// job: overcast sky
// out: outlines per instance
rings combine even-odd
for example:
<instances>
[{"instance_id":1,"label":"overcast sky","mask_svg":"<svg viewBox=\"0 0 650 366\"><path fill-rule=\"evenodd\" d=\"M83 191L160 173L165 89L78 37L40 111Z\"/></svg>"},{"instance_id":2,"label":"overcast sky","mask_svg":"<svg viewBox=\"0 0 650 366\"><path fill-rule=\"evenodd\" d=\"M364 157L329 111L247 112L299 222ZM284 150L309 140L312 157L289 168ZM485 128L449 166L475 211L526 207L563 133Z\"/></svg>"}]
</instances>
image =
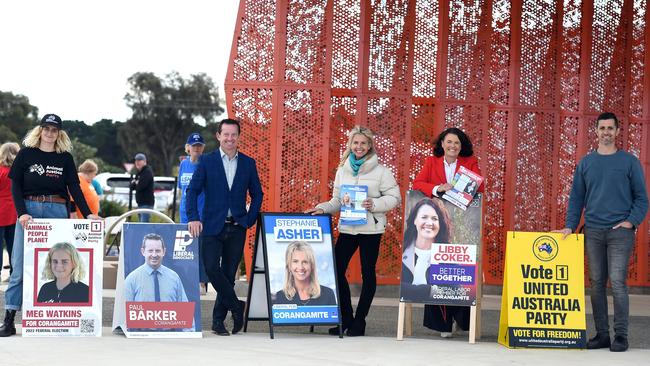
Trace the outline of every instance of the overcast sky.
<instances>
[{"instance_id":1,"label":"overcast sky","mask_svg":"<svg viewBox=\"0 0 650 366\"><path fill-rule=\"evenodd\" d=\"M105 118L124 121L131 115L123 99L127 91L127 78L137 71L151 71L161 77L174 70L187 78L190 74L205 72L219 85L220 95L223 99L223 86L231 47L239 0L114 0L108 1L56 0L0 1L0 90L28 96L32 105L39 107L39 114L57 113L65 120L82 120L90 124Z\"/></svg>"}]
</instances>

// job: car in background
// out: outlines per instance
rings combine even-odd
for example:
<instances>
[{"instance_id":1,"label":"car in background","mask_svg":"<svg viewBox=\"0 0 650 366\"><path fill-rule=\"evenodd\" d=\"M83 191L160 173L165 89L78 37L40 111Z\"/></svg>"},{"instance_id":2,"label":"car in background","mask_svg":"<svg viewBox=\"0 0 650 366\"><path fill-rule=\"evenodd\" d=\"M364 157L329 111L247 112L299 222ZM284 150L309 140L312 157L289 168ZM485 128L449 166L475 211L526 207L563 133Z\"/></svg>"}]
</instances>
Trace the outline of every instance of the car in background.
<instances>
[{"instance_id":1,"label":"car in background","mask_svg":"<svg viewBox=\"0 0 650 366\"><path fill-rule=\"evenodd\" d=\"M101 186L104 192L103 198L118 202L128 208L129 198L129 188L132 177L128 174L124 173L102 173L97 175L95 179ZM167 210L172 204L174 200L174 187L176 183L176 179L172 177L154 176L154 192L155 202L154 209L162 212ZM132 208L137 208L134 190L132 198Z\"/></svg>"}]
</instances>

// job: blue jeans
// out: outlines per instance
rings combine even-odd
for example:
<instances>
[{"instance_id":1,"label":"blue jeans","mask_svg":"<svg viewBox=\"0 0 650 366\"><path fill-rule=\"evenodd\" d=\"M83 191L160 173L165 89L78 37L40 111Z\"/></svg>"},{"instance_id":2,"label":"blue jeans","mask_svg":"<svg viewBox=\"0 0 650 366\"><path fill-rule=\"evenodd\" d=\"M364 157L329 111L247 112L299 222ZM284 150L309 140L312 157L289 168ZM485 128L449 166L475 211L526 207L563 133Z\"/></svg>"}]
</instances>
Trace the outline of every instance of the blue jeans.
<instances>
[{"instance_id":1,"label":"blue jeans","mask_svg":"<svg viewBox=\"0 0 650 366\"><path fill-rule=\"evenodd\" d=\"M203 255L206 272L213 286L217 291L216 301L213 310L213 324L223 322L226 317L228 310L239 309L238 299L234 290L235 274L242 258L246 234L246 229L240 225L226 224L220 233L215 236L204 236L200 239L203 243Z\"/></svg>"},{"instance_id":2,"label":"blue jeans","mask_svg":"<svg viewBox=\"0 0 650 366\"><path fill-rule=\"evenodd\" d=\"M22 306L23 272L24 242L24 231L21 223L16 223L15 232L11 261L13 270L10 277L9 284L5 293L5 309L12 310L20 310ZM25 200L26 212L35 219L40 218L62 218L64 219L68 217L68 211L66 205L62 203L40 202Z\"/></svg>"},{"instance_id":3,"label":"blue jeans","mask_svg":"<svg viewBox=\"0 0 650 366\"><path fill-rule=\"evenodd\" d=\"M142 222L149 222L151 214L147 213L140 213L138 214L139 218L139 221ZM153 209L154 206L152 205L138 205L138 208L142 208Z\"/></svg>"},{"instance_id":4,"label":"blue jeans","mask_svg":"<svg viewBox=\"0 0 650 366\"><path fill-rule=\"evenodd\" d=\"M7 252L9 256L9 262L11 266L11 260L13 244L15 231L15 223L14 225L0 226L0 271L3 267L3 239L6 246ZM10 274L12 270L10 265Z\"/></svg>"},{"instance_id":5,"label":"blue jeans","mask_svg":"<svg viewBox=\"0 0 650 366\"><path fill-rule=\"evenodd\" d=\"M589 263L589 274L591 285L591 299L595 326L598 334L609 335L608 310L606 288L608 276L610 280L614 303L614 327L615 335L627 337L629 317L629 299L627 282L628 266L635 239L635 230L623 228L613 229L603 229L585 228L586 246Z\"/></svg>"}]
</instances>

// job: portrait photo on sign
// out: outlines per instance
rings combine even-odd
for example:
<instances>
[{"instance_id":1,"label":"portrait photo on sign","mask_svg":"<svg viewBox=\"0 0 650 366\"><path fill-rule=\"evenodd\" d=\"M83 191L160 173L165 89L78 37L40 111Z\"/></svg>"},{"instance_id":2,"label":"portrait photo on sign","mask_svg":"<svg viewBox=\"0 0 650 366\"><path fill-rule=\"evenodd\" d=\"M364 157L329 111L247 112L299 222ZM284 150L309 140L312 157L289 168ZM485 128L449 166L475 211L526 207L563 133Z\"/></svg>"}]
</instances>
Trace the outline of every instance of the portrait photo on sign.
<instances>
[{"instance_id":1,"label":"portrait photo on sign","mask_svg":"<svg viewBox=\"0 0 650 366\"><path fill-rule=\"evenodd\" d=\"M458 305L471 305L476 296L476 259L480 241L481 223L480 193L465 211L442 199L426 197L419 191L409 191L406 199L400 292L400 300L407 302Z\"/></svg>"},{"instance_id":2,"label":"portrait photo on sign","mask_svg":"<svg viewBox=\"0 0 650 366\"><path fill-rule=\"evenodd\" d=\"M128 223L123 228L124 271L123 292L127 310L126 325L130 331L154 332L159 331L168 332L173 329L180 332L200 332L200 297L198 283L198 240L190 236L185 225ZM146 313L157 310L173 312L178 319L158 320L149 318Z\"/></svg>"},{"instance_id":3,"label":"portrait photo on sign","mask_svg":"<svg viewBox=\"0 0 650 366\"><path fill-rule=\"evenodd\" d=\"M323 243L312 243L298 240L296 241L268 244L270 286L273 304L318 305L336 305L336 285L334 279L331 248Z\"/></svg>"},{"instance_id":4,"label":"portrait photo on sign","mask_svg":"<svg viewBox=\"0 0 650 366\"><path fill-rule=\"evenodd\" d=\"M91 269L93 254L93 248L77 248L69 242L59 242L48 248L35 248L34 279L34 305L41 306L92 306L92 295L93 273Z\"/></svg>"}]
</instances>

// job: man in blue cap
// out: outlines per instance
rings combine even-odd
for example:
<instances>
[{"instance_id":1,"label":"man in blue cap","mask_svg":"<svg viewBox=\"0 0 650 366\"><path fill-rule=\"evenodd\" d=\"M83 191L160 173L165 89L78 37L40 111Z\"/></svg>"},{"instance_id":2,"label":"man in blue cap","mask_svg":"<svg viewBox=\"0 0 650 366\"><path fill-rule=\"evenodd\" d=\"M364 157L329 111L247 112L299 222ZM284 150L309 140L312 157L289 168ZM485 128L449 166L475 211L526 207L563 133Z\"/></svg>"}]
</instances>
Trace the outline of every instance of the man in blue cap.
<instances>
[{"instance_id":1,"label":"man in blue cap","mask_svg":"<svg viewBox=\"0 0 650 366\"><path fill-rule=\"evenodd\" d=\"M178 177L178 187L181 192L181 197L179 213L180 213L180 223L188 223L186 194L191 180L200 158L203 153L205 146L204 140L200 133L195 132L189 135L185 147L185 152L190 155L184 158L180 163ZM204 296L207 292L207 284L209 280L207 275L202 257L202 244L199 239L199 271L200 293ZM198 210L199 218L203 217L202 216L205 198L203 191L198 197Z\"/></svg>"}]
</instances>

